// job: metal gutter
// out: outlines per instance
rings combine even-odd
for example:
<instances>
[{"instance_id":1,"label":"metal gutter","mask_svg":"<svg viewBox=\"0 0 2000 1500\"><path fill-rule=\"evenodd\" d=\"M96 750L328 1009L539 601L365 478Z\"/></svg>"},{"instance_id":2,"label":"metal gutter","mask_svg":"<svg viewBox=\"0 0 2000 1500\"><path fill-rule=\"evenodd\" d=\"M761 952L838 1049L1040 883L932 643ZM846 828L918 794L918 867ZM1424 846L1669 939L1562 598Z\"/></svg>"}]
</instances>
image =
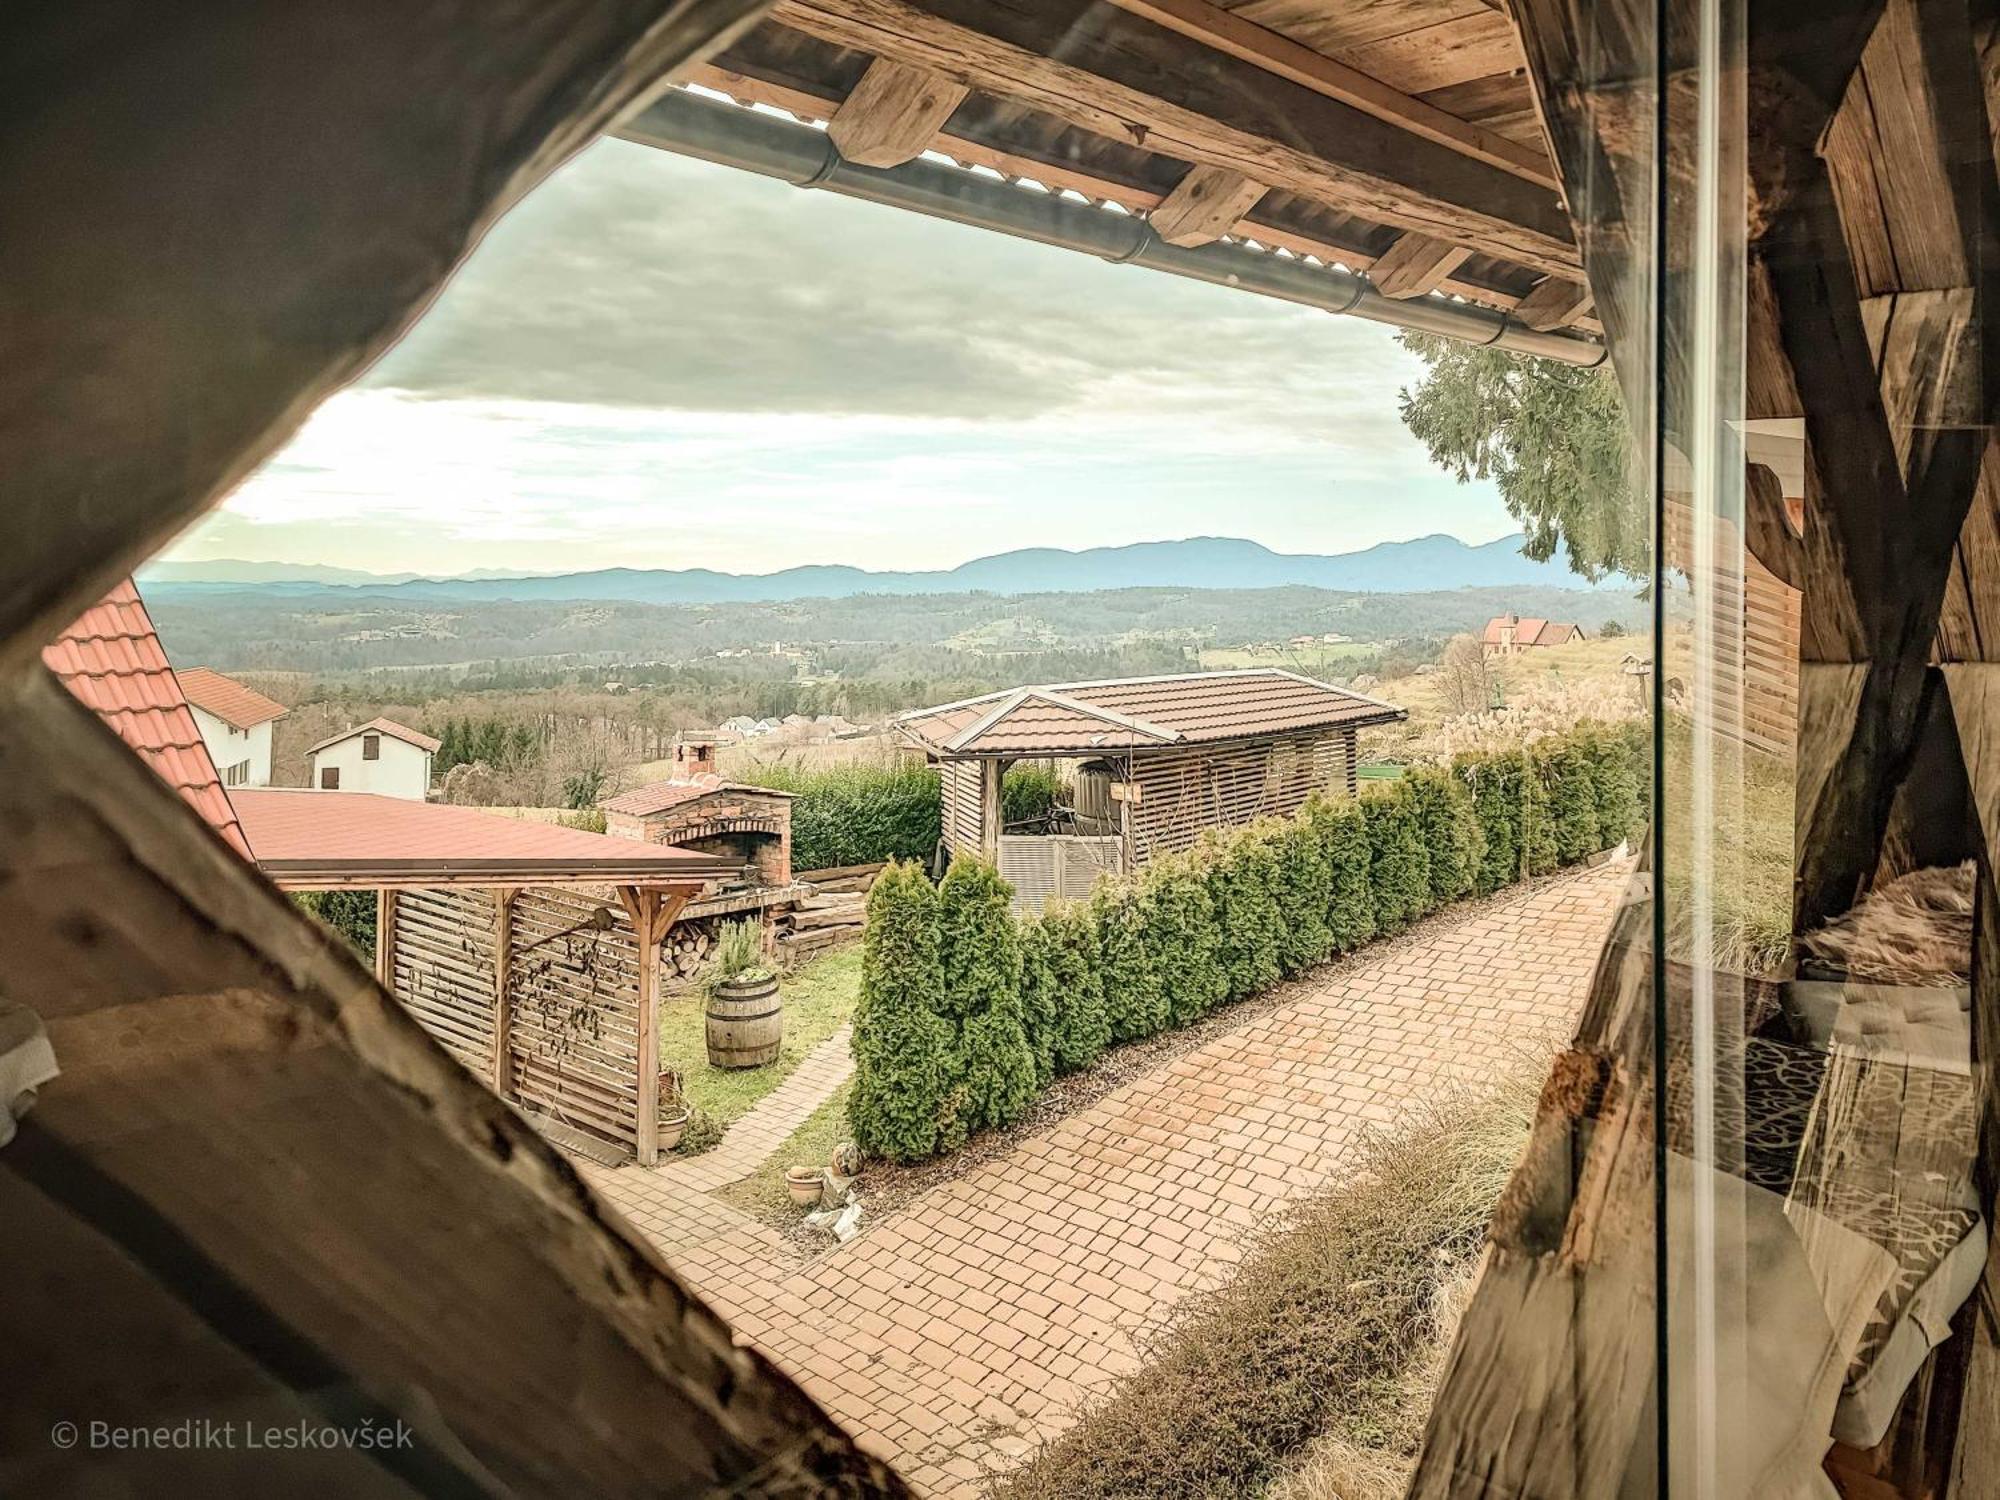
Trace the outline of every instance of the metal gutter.
<instances>
[{"instance_id":1,"label":"metal gutter","mask_svg":"<svg viewBox=\"0 0 2000 1500\"><path fill-rule=\"evenodd\" d=\"M1221 240L1191 249L1164 244L1144 219L921 158L887 170L860 166L843 159L823 129L676 88L614 132L624 139L789 182L1134 265L1367 320L1586 367L1602 364L1608 352L1601 343L1569 333L1536 331L1514 322L1506 312L1436 297L1393 299L1377 293L1365 276Z\"/></svg>"}]
</instances>

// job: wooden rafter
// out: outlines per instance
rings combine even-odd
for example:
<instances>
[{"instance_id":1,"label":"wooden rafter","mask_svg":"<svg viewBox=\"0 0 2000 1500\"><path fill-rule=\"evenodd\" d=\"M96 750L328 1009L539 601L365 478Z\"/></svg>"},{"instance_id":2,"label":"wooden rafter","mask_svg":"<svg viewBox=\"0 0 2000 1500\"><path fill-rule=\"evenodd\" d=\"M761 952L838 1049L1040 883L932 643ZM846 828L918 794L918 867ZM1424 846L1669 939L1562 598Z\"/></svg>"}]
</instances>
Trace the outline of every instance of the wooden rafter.
<instances>
[{"instance_id":1,"label":"wooden rafter","mask_svg":"<svg viewBox=\"0 0 2000 1500\"><path fill-rule=\"evenodd\" d=\"M1545 330L1562 327L1574 321L1591 306L1591 295L1588 287L1579 282L1551 275L1537 285L1514 309L1516 319L1532 329Z\"/></svg>"},{"instance_id":2,"label":"wooden rafter","mask_svg":"<svg viewBox=\"0 0 2000 1500\"><path fill-rule=\"evenodd\" d=\"M1400 128L1554 190L1559 185L1548 156L1428 104L1236 12L1199 0L1111 0L1116 5L1224 53L1353 106Z\"/></svg>"},{"instance_id":3,"label":"wooden rafter","mask_svg":"<svg viewBox=\"0 0 2000 1500\"><path fill-rule=\"evenodd\" d=\"M835 110L827 131L845 159L866 166L886 168L911 160L925 151L968 92L966 84L880 57L872 63L846 99Z\"/></svg>"},{"instance_id":4,"label":"wooden rafter","mask_svg":"<svg viewBox=\"0 0 2000 1500\"><path fill-rule=\"evenodd\" d=\"M1191 41L1143 18L1083 0L931 0L923 9L900 0L780 0L772 15L784 24L831 42L963 79L977 89L1022 103L1088 130L1192 163L1222 167L1368 220L1485 248L1491 253L1541 271L1574 274L1578 264L1567 218L1554 192L1410 133L1353 106Z\"/></svg>"},{"instance_id":5,"label":"wooden rafter","mask_svg":"<svg viewBox=\"0 0 2000 1500\"><path fill-rule=\"evenodd\" d=\"M1227 234L1267 191L1264 185L1223 168L1194 166L1149 216L1154 231L1167 244L1191 246L1207 243Z\"/></svg>"},{"instance_id":6,"label":"wooden rafter","mask_svg":"<svg viewBox=\"0 0 2000 1500\"><path fill-rule=\"evenodd\" d=\"M1372 284L1383 296L1405 299L1427 295L1441 287L1445 279L1471 255L1471 249L1407 231L1376 259L1369 273Z\"/></svg>"}]
</instances>

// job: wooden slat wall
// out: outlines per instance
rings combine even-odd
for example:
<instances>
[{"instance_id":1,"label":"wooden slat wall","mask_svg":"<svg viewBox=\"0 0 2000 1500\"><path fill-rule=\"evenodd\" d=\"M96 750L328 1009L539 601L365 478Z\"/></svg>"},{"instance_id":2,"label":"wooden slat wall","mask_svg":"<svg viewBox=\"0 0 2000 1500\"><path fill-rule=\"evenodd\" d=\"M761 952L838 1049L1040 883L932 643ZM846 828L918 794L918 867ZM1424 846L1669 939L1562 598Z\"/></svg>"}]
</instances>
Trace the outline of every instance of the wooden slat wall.
<instances>
[{"instance_id":1,"label":"wooden slat wall","mask_svg":"<svg viewBox=\"0 0 2000 1500\"><path fill-rule=\"evenodd\" d=\"M1141 800L1133 810L1134 859L1138 862L1192 846L1206 829L1239 825L1264 817L1294 814L1314 791L1351 792L1354 784L1354 736L1350 730L1336 733L1287 737L1219 747L1182 747L1134 756L1134 778L1141 789Z\"/></svg>"},{"instance_id":2,"label":"wooden slat wall","mask_svg":"<svg viewBox=\"0 0 2000 1500\"><path fill-rule=\"evenodd\" d=\"M1729 578L1716 578L1717 637L1723 642L1741 637L1741 660L1717 660L1720 703L1701 716L1704 727L1767 753L1789 756L1795 748L1798 725L1801 595L1768 570L1746 546L1740 552L1744 572L1740 589ZM1670 560L1685 559L1692 550L1687 502L1670 500L1666 508L1666 543Z\"/></svg>"},{"instance_id":3,"label":"wooden slat wall","mask_svg":"<svg viewBox=\"0 0 2000 1500\"><path fill-rule=\"evenodd\" d=\"M492 1078L494 1022L494 896L490 891L443 889L411 889L398 893L395 906L392 977L393 994L422 1026L469 1069L486 1081Z\"/></svg>"},{"instance_id":4,"label":"wooden slat wall","mask_svg":"<svg viewBox=\"0 0 2000 1500\"><path fill-rule=\"evenodd\" d=\"M1018 911L1039 912L1050 898L1080 899L1088 896L1103 875L1119 873L1122 841L1115 837L1063 835L1005 835L999 841L999 873L1015 887L1014 906Z\"/></svg>"},{"instance_id":5,"label":"wooden slat wall","mask_svg":"<svg viewBox=\"0 0 2000 1500\"><path fill-rule=\"evenodd\" d=\"M637 1141L638 946L628 918L615 900L582 891L542 889L522 892L514 906L512 971L510 978L514 1079L520 1104L627 1146ZM591 925L594 916L609 910L612 924L600 930Z\"/></svg>"},{"instance_id":6,"label":"wooden slat wall","mask_svg":"<svg viewBox=\"0 0 2000 1500\"><path fill-rule=\"evenodd\" d=\"M940 764L942 836L949 852L980 853L980 767L977 761L948 761Z\"/></svg>"}]
</instances>

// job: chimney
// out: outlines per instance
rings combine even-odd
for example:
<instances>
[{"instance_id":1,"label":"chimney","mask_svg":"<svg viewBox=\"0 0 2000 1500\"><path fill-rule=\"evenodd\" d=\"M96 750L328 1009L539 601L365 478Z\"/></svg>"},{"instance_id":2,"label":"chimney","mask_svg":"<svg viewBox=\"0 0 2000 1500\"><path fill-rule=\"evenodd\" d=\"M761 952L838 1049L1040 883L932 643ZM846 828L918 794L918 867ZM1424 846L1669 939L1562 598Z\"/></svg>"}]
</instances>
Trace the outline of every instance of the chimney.
<instances>
[{"instance_id":1,"label":"chimney","mask_svg":"<svg viewBox=\"0 0 2000 1500\"><path fill-rule=\"evenodd\" d=\"M716 772L716 745L711 739L683 739L676 743L674 751L674 781L689 781L703 775L712 774Z\"/></svg>"}]
</instances>

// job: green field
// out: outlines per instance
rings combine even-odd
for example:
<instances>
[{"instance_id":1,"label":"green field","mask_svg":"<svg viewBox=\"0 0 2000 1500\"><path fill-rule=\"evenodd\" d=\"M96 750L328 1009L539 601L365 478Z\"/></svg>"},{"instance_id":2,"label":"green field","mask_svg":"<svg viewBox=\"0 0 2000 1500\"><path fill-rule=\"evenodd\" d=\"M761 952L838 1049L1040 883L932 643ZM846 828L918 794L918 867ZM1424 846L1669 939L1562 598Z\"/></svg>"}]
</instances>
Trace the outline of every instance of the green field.
<instances>
[{"instance_id":1,"label":"green field","mask_svg":"<svg viewBox=\"0 0 2000 1500\"><path fill-rule=\"evenodd\" d=\"M1200 664L1204 669L1221 670L1257 667L1273 667L1302 672L1335 671L1357 658L1373 656L1381 649L1372 642L1350 641L1334 643L1319 643L1304 647L1279 646L1272 649L1241 647L1203 649L1200 654Z\"/></svg>"}]
</instances>

